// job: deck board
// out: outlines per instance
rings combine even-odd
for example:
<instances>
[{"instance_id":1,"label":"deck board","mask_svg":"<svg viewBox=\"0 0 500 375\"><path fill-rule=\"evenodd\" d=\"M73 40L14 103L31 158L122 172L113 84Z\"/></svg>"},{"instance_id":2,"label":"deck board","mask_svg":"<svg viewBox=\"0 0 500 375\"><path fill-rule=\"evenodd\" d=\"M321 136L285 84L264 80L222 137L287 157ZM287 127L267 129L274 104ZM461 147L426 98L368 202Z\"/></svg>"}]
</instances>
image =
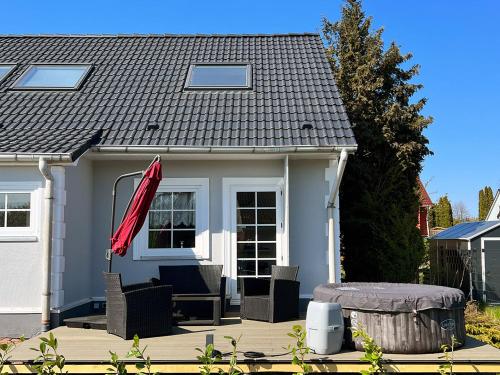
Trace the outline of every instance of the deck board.
<instances>
[{"instance_id":1,"label":"deck board","mask_svg":"<svg viewBox=\"0 0 500 375\"><path fill-rule=\"evenodd\" d=\"M141 339L141 346L148 345L147 352L155 363L164 364L191 365L191 367L169 367L175 372L185 372L181 369L194 368L198 365L196 347L204 347L206 334L213 334L215 347L223 352L229 352L231 347L225 336L241 337L238 349L242 351L261 351L270 356L265 359L251 360L239 355L240 362L260 366L261 370L278 371L291 361L290 354L275 357L271 356L288 352L286 347L294 341L287 335L293 324L305 325L305 321L270 324L265 322L242 321L238 318L225 318L222 326L193 326L175 327L172 336ZM119 356L123 358L131 346L131 342L109 334L105 331L63 327L59 327L51 331L58 338L60 353L65 356L67 365L87 364L101 365L109 360L109 350L117 352ZM455 362L458 366L462 365L463 370L478 369L477 365L489 366L489 371L500 372L500 350L470 338L468 338L465 346L455 351ZM405 371L418 372L415 366L420 364L421 369L429 368L435 369L442 360L442 353L413 355L385 354L391 371ZM363 353L354 351L345 351L329 356L310 354L309 359L319 362L315 369L332 371L341 370L340 364L350 364L352 369L363 366L359 359ZM35 354L30 348L38 345L38 339L36 337L18 345L12 354L11 362L16 363L29 363Z\"/></svg>"}]
</instances>

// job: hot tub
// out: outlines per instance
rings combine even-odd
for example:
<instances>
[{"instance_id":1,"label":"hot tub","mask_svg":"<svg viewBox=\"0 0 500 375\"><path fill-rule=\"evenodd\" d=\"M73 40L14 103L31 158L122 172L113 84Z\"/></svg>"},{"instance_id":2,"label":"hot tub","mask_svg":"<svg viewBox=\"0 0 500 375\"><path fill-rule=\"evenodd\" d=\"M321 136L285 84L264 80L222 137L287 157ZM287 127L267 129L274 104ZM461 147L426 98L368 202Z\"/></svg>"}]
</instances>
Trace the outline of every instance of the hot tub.
<instances>
[{"instance_id":1,"label":"hot tub","mask_svg":"<svg viewBox=\"0 0 500 375\"><path fill-rule=\"evenodd\" d=\"M465 299L463 292L457 289L430 285L387 283L344 283L340 284L325 284L317 286L314 290L314 300L318 301L339 303L342 307L346 327L344 337L346 346L358 350L363 350L361 341L352 339L350 327L362 327L382 348L385 353L399 353L408 354L440 352L443 344L451 345L451 338L453 334L458 341L457 347L463 344L466 336L464 315Z\"/></svg>"}]
</instances>

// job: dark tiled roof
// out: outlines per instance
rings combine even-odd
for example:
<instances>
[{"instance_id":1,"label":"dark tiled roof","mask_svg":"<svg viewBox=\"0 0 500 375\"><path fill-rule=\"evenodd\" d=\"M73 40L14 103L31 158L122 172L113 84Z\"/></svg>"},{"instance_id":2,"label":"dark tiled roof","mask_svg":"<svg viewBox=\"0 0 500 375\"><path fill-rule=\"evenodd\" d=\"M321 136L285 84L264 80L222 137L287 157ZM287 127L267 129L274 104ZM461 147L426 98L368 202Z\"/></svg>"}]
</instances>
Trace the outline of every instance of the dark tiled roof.
<instances>
[{"instance_id":1,"label":"dark tiled roof","mask_svg":"<svg viewBox=\"0 0 500 375\"><path fill-rule=\"evenodd\" d=\"M92 145L99 142L101 131L89 128L83 129L71 129L57 130L35 127L18 127L14 128L0 128L0 153L33 154L64 154L75 160Z\"/></svg>"},{"instance_id":2,"label":"dark tiled roof","mask_svg":"<svg viewBox=\"0 0 500 375\"><path fill-rule=\"evenodd\" d=\"M44 137L55 132L69 134L77 129L103 130L99 145L128 145L218 147L353 146L355 141L326 57L321 39L317 34L284 35L211 35L47 36L0 36L0 62L12 62L20 64L0 85L0 123L8 134L25 128L27 133L36 132L40 137L37 144L26 145L26 149L44 149ZM15 91L8 89L30 63L93 63L93 69L80 91L63 92ZM252 90L184 90L184 83L189 66L195 62L248 62L253 66ZM17 144L7 147L2 145L2 151L16 151ZM312 124L312 130L302 129L303 124ZM158 125L158 130L148 130L148 125Z\"/></svg>"}]
</instances>

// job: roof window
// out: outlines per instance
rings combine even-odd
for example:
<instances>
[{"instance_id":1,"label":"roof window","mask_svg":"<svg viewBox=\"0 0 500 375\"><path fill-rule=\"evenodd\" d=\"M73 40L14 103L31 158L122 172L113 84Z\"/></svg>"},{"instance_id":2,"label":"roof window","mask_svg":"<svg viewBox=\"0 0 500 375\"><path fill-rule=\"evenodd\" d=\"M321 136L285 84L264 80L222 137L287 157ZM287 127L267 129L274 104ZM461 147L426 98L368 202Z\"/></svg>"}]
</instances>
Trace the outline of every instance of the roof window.
<instances>
[{"instance_id":1,"label":"roof window","mask_svg":"<svg viewBox=\"0 0 500 375\"><path fill-rule=\"evenodd\" d=\"M251 78L251 68L249 64L194 64L190 66L186 83L186 88L211 88L215 89L226 88L250 88Z\"/></svg>"},{"instance_id":2,"label":"roof window","mask_svg":"<svg viewBox=\"0 0 500 375\"><path fill-rule=\"evenodd\" d=\"M15 68L15 64L0 64L0 82L4 80L11 71Z\"/></svg>"},{"instance_id":3,"label":"roof window","mask_svg":"<svg viewBox=\"0 0 500 375\"><path fill-rule=\"evenodd\" d=\"M91 65L83 64L35 64L28 67L28 68L14 84L12 88L17 89L40 90L77 90L79 88L91 69Z\"/></svg>"}]
</instances>

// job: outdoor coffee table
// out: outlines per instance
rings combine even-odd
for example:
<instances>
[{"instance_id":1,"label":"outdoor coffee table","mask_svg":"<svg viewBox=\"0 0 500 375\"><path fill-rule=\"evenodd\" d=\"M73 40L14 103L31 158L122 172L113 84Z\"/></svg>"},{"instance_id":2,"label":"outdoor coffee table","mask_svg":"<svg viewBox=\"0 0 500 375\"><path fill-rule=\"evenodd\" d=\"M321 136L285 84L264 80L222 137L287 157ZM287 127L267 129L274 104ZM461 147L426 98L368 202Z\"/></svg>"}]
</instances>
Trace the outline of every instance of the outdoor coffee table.
<instances>
[{"instance_id":1,"label":"outdoor coffee table","mask_svg":"<svg viewBox=\"0 0 500 375\"><path fill-rule=\"evenodd\" d=\"M201 294L173 294L172 298L172 302L192 302L207 301L211 301L213 306L213 311L212 315L213 319L209 320L197 319L196 320L178 321L175 323L178 325L213 325L218 326L221 322L221 313L220 309L221 305L221 299L220 294L203 293Z\"/></svg>"}]
</instances>

